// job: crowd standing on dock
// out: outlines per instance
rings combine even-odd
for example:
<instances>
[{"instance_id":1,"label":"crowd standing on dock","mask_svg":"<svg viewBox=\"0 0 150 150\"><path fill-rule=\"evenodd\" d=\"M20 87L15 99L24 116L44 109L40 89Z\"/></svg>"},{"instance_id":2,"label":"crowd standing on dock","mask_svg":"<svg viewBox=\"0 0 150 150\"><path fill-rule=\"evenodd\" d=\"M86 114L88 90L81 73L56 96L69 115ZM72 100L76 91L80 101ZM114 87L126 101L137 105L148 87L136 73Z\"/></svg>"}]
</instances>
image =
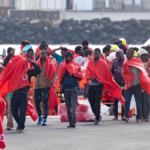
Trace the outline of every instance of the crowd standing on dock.
<instances>
[{"instance_id":1,"label":"crowd standing on dock","mask_svg":"<svg viewBox=\"0 0 150 150\"><path fill-rule=\"evenodd\" d=\"M101 51L99 48L93 49L89 47L89 42L84 39L81 46L76 46L73 51L65 47L60 47L52 50L46 42L47 41L42 41L34 52L34 51L30 42L26 40L21 42L20 51L20 55L15 55L15 49L10 46L7 50L7 55L4 59L1 69L0 80L0 135L3 134L3 130L2 125L6 107L7 125L6 130L10 130L14 127L13 118L14 118L17 124L17 132L22 133L25 127L26 113L28 105L28 95L31 77L35 76L34 91L34 101L37 115L38 115L37 125L46 126L49 106L52 109L57 109L58 104L56 90L56 82L58 82L61 88L61 93L63 93L66 106L69 123L68 128L76 128L76 114L78 102L78 95L82 89L84 98L84 99L88 99L93 113L95 116L95 125L98 125L100 120L101 104L104 99L114 102L114 120L118 120L118 102L122 103L122 110L121 119L126 122L129 122L130 115L130 103L133 94L135 98L137 112L136 119L136 123L145 122L149 122L149 115L150 107L149 103L150 95L150 45L144 46L140 48L128 46L125 39L121 38L113 43L112 45L106 45ZM55 53L60 50L62 55ZM41 109L41 102L42 104L42 112Z\"/></svg>"}]
</instances>

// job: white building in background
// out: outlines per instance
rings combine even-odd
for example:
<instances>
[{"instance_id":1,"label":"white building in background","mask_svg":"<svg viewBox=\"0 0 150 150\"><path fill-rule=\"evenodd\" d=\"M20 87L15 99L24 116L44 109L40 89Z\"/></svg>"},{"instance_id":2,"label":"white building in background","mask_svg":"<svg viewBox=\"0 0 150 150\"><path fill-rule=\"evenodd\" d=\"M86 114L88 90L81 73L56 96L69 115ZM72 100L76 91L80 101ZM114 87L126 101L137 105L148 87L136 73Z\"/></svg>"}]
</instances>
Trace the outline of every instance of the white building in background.
<instances>
[{"instance_id":1,"label":"white building in background","mask_svg":"<svg viewBox=\"0 0 150 150\"><path fill-rule=\"evenodd\" d=\"M126 11L150 11L150 0L0 0L0 6L15 6L17 9L22 10L61 10L65 10L68 5L69 10L70 9L78 11L99 11L104 10Z\"/></svg>"}]
</instances>

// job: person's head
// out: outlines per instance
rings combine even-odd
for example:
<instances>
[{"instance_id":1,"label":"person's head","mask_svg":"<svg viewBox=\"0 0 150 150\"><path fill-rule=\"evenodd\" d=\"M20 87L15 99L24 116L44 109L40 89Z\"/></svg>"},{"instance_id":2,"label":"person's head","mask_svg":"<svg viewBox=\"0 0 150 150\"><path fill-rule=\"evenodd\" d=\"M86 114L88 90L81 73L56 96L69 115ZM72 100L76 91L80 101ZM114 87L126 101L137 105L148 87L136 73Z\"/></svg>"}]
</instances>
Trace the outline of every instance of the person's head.
<instances>
[{"instance_id":1,"label":"person's head","mask_svg":"<svg viewBox=\"0 0 150 150\"><path fill-rule=\"evenodd\" d=\"M11 47L10 46L7 50L7 54L9 54L13 57L15 54L15 49Z\"/></svg>"},{"instance_id":2,"label":"person's head","mask_svg":"<svg viewBox=\"0 0 150 150\"><path fill-rule=\"evenodd\" d=\"M120 43L118 46L124 53L125 54L126 54L126 50L127 50L125 46L125 45Z\"/></svg>"},{"instance_id":3,"label":"person's head","mask_svg":"<svg viewBox=\"0 0 150 150\"><path fill-rule=\"evenodd\" d=\"M141 48L146 50L146 46L142 46Z\"/></svg>"},{"instance_id":4,"label":"person's head","mask_svg":"<svg viewBox=\"0 0 150 150\"><path fill-rule=\"evenodd\" d=\"M41 43L40 48L40 50L46 50L47 52L47 48L48 48L46 44L45 43Z\"/></svg>"},{"instance_id":5,"label":"person's head","mask_svg":"<svg viewBox=\"0 0 150 150\"><path fill-rule=\"evenodd\" d=\"M118 39L123 42L121 43L125 45L126 44L127 44L126 40L123 38Z\"/></svg>"},{"instance_id":6,"label":"person's head","mask_svg":"<svg viewBox=\"0 0 150 150\"><path fill-rule=\"evenodd\" d=\"M75 51L76 53L82 56L83 56L83 50L81 46L76 46Z\"/></svg>"},{"instance_id":7,"label":"person's head","mask_svg":"<svg viewBox=\"0 0 150 150\"><path fill-rule=\"evenodd\" d=\"M140 49L140 51L139 56L142 62L147 62L148 60L148 52L144 49Z\"/></svg>"},{"instance_id":8,"label":"person's head","mask_svg":"<svg viewBox=\"0 0 150 150\"><path fill-rule=\"evenodd\" d=\"M73 55L72 52L68 51L67 51L65 56L67 63L71 61L73 59Z\"/></svg>"},{"instance_id":9,"label":"person's head","mask_svg":"<svg viewBox=\"0 0 150 150\"><path fill-rule=\"evenodd\" d=\"M111 45L107 44L109 45L104 46L107 47L111 50Z\"/></svg>"},{"instance_id":10,"label":"person's head","mask_svg":"<svg viewBox=\"0 0 150 150\"><path fill-rule=\"evenodd\" d=\"M99 48L96 48L94 51L94 59L99 59L100 57L101 52Z\"/></svg>"},{"instance_id":11,"label":"person's head","mask_svg":"<svg viewBox=\"0 0 150 150\"><path fill-rule=\"evenodd\" d=\"M41 50L40 51L40 56L41 60L46 60L47 54L47 50L43 49Z\"/></svg>"},{"instance_id":12,"label":"person's head","mask_svg":"<svg viewBox=\"0 0 150 150\"><path fill-rule=\"evenodd\" d=\"M122 41L120 40L117 41L119 42L117 43L122 44Z\"/></svg>"},{"instance_id":13,"label":"person's head","mask_svg":"<svg viewBox=\"0 0 150 150\"><path fill-rule=\"evenodd\" d=\"M61 56L64 58L66 54L67 50L68 49L64 47L62 48L61 49Z\"/></svg>"},{"instance_id":14,"label":"person's head","mask_svg":"<svg viewBox=\"0 0 150 150\"><path fill-rule=\"evenodd\" d=\"M32 48L29 48L27 52L27 56L31 59L32 59L34 52Z\"/></svg>"},{"instance_id":15,"label":"person's head","mask_svg":"<svg viewBox=\"0 0 150 150\"><path fill-rule=\"evenodd\" d=\"M23 40L21 43L22 46L30 45L31 43L27 40Z\"/></svg>"},{"instance_id":16,"label":"person's head","mask_svg":"<svg viewBox=\"0 0 150 150\"><path fill-rule=\"evenodd\" d=\"M111 52L115 52L119 50L119 49L118 45L112 45L111 48Z\"/></svg>"},{"instance_id":17,"label":"person's head","mask_svg":"<svg viewBox=\"0 0 150 150\"><path fill-rule=\"evenodd\" d=\"M110 52L110 49L108 47L104 47L103 49L103 53L104 53L106 57L109 56Z\"/></svg>"},{"instance_id":18,"label":"person's head","mask_svg":"<svg viewBox=\"0 0 150 150\"><path fill-rule=\"evenodd\" d=\"M90 50L85 50L85 57L89 60L93 59L92 58L92 51Z\"/></svg>"},{"instance_id":19,"label":"person's head","mask_svg":"<svg viewBox=\"0 0 150 150\"><path fill-rule=\"evenodd\" d=\"M150 53L150 46L146 46L146 50L148 53L149 55Z\"/></svg>"},{"instance_id":20,"label":"person's head","mask_svg":"<svg viewBox=\"0 0 150 150\"><path fill-rule=\"evenodd\" d=\"M131 48L129 48L126 53L126 56L128 60L132 59L134 56L134 50Z\"/></svg>"},{"instance_id":21,"label":"person's head","mask_svg":"<svg viewBox=\"0 0 150 150\"><path fill-rule=\"evenodd\" d=\"M134 51L138 52L139 49L137 47L133 47Z\"/></svg>"},{"instance_id":22,"label":"person's head","mask_svg":"<svg viewBox=\"0 0 150 150\"><path fill-rule=\"evenodd\" d=\"M77 62L82 66L83 65L85 61L83 57L81 56L77 57L75 59L76 63Z\"/></svg>"},{"instance_id":23,"label":"person's head","mask_svg":"<svg viewBox=\"0 0 150 150\"><path fill-rule=\"evenodd\" d=\"M124 54L122 50L118 50L116 53L116 59L119 61L124 61Z\"/></svg>"},{"instance_id":24,"label":"person's head","mask_svg":"<svg viewBox=\"0 0 150 150\"><path fill-rule=\"evenodd\" d=\"M116 41L112 44L117 45L120 43L117 41Z\"/></svg>"},{"instance_id":25,"label":"person's head","mask_svg":"<svg viewBox=\"0 0 150 150\"><path fill-rule=\"evenodd\" d=\"M82 44L84 50L87 49L88 49L89 42L87 41L89 40L84 40L83 39Z\"/></svg>"}]
</instances>

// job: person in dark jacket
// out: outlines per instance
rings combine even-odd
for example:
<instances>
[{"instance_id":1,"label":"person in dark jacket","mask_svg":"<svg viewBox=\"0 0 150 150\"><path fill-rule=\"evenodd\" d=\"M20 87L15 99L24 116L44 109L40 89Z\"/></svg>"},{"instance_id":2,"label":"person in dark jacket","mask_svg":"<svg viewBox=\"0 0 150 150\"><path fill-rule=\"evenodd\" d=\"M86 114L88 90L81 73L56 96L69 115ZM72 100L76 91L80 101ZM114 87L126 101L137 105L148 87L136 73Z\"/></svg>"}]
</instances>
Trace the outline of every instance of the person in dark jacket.
<instances>
[{"instance_id":1,"label":"person in dark jacket","mask_svg":"<svg viewBox=\"0 0 150 150\"><path fill-rule=\"evenodd\" d=\"M114 79L118 85L122 88L122 94L124 97L124 90L125 82L121 74L122 70L122 68L124 60L124 55L122 50L118 50L116 53L116 60L112 63L111 70L110 68L112 75L113 73ZM115 98L114 101L114 112L115 118L112 120L118 120L118 99ZM122 115L121 115L123 118L124 114L124 109L122 106Z\"/></svg>"},{"instance_id":2,"label":"person in dark jacket","mask_svg":"<svg viewBox=\"0 0 150 150\"><path fill-rule=\"evenodd\" d=\"M13 91L13 95L11 101L11 108L12 114L14 118L18 125L17 127L17 131L19 131L19 133L22 133L25 127L26 113L28 101L28 98L29 86L28 86L24 87L20 89ZM32 59L27 58L27 61L33 65L34 69L29 69L27 73L28 75L29 85L30 85L32 75L33 76L35 76L41 72L41 70L39 66L31 60ZM9 54L4 61L4 66L6 67L7 64L10 60L12 56L10 55L12 54ZM18 114L18 110L20 110L20 115Z\"/></svg>"},{"instance_id":3,"label":"person in dark jacket","mask_svg":"<svg viewBox=\"0 0 150 150\"><path fill-rule=\"evenodd\" d=\"M63 91L64 91L65 102L66 104L67 112L70 125L69 124L68 128L75 128L76 126L76 112L78 100L79 83L78 78L72 75L71 77L68 71L66 71L63 77L62 84L61 86ZM73 58L73 56L71 52L67 52L66 55L66 60L65 60L68 64ZM72 112L71 110L72 108Z\"/></svg>"}]
</instances>

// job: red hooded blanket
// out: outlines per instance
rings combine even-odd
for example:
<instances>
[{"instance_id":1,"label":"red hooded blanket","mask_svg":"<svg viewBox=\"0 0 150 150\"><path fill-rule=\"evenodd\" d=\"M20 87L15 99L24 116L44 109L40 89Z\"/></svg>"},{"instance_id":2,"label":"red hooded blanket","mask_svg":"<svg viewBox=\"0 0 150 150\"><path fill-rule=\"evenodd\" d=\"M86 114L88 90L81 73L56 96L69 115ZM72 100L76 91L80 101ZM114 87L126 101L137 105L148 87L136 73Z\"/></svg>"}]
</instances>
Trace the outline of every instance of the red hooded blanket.
<instances>
[{"instance_id":1,"label":"red hooded blanket","mask_svg":"<svg viewBox=\"0 0 150 150\"><path fill-rule=\"evenodd\" d=\"M40 45L39 45L36 50L35 58L36 57L40 54ZM50 47L48 45L48 51L50 54L51 55L52 55Z\"/></svg>"},{"instance_id":2,"label":"red hooded blanket","mask_svg":"<svg viewBox=\"0 0 150 150\"><path fill-rule=\"evenodd\" d=\"M69 63L65 62L67 61L65 60L60 64L58 72L58 80L61 86L62 82L62 80L65 73L67 70L69 72L70 76L74 76L78 78L80 82L83 78L83 73L82 75L81 65L80 67L79 63L75 62L73 58Z\"/></svg>"},{"instance_id":3,"label":"red hooded blanket","mask_svg":"<svg viewBox=\"0 0 150 150\"><path fill-rule=\"evenodd\" d=\"M122 104L124 107L124 103L125 101L122 95L122 90L119 86L114 80L110 71L106 63L101 59L100 58L94 66L94 59L93 59L91 60L90 60L86 69L86 77L89 81L90 78L93 78L102 83L106 89L109 89L109 92L111 96L119 99L119 100Z\"/></svg>"},{"instance_id":4,"label":"red hooded blanket","mask_svg":"<svg viewBox=\"0 0 150 150\"><path fill-rule=\"evenodd\" d=\"M46 63L45 67L46 77L48 81L49 83L56 72L56 70L53 63L51 61L50 57L46 57ZM48 102L49 100L49 105L50 109L54 109L54 107L58 105L57 96L55 89L55 87L56 86L52 85L49 91L49 98ZM39 65L40 69L42 67L41 64L41 59L40 58L35 62Z\"/></svg>"},{"instance_id":5,"label":"red hooded blanket","mask_svg":"<svg viewBox=\"0 0 150 150\"><path fill-rule=\"evenodd\" d=\"M13 91L24 87L29 85L28 77L27 72L29 68L29 65L27 60L21 56L19 55L13 57L13 61L12 62L8 62L8 63L5 69L4 74L0 76L0 95L3 96L8 93Z\"/></svg>"},{"instance_id":6,"label":"red hooded blanket","mask_svg":"<svg viewBox=\"0 0 150 150\"><path fill-rule=\"evenodd\" d=\"M5 114L6 104L4 100L3 100L1 96L0 97L0 148L3 149L6 147L4 136L3 126L3 122Z\"/></svg>"},{"instance_id":7,"label":"red hooded blanket","mask_svg":"<svg viewBox=\"0 0 150 150\"><path fill-rule=\"evenodd\" d=\"M125 81L125 90L129 89L133 84L134 80L134 75L130 70L130 68L131 66L136 68L140 70L141 71L140 76L141 91L142 90L146 90L149 95L150 93L150 78L149 78L146 70L141 60L137 58L134 57L130 60L128 60L128 59L124 62L122 71L122 75Z\"/></svg>"}]
</instances>

